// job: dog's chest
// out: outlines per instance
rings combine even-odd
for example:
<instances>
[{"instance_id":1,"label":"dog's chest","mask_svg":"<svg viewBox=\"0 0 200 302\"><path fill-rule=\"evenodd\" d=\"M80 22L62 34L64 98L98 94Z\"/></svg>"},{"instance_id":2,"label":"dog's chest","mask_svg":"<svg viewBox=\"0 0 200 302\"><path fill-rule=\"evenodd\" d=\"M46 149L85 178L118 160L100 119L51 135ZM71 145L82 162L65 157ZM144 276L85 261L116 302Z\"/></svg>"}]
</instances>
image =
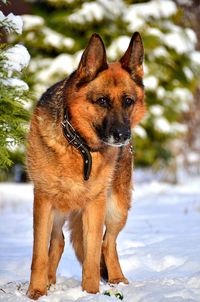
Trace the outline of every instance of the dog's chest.
<instances>
[{"instance_id":1,"label":"dog's chest","mask_svg":"<svg viewBox=\"0 0 200 302\"><path fill-rule=\"evenodd\" d=\"M73 156L67 158L67 163L66 161L64 165L62 160L57 164L55 169L52 165L52 169L51 173L48 173L49 177L48 182L48 193L51 197L54 207L64 212L70 210L84 207L87 201L95 200L100 193L106 193L107 189L111 184L115 167L117 152L115 151L105 155L106 154L92 153L92 168L90 178L86 181L84 180L83 169L83 159L76 154Z\"/></svg>"}]
</instances>

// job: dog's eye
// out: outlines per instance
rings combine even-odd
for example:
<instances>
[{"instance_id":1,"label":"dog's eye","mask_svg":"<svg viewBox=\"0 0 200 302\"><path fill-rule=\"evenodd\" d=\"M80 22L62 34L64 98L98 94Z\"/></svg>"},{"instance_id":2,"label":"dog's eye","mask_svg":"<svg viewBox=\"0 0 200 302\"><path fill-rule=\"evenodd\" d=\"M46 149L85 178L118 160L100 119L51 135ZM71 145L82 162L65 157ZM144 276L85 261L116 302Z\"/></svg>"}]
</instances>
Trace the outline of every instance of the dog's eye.
<instances>
[{"instance_id":1,"label":"dog's eye","mask_svg":"<svg viewBox=\"0 0 200 302\"><path fill-rule=\"evenodd\" d=\"M109 100L107 98L103 97L100 98L95 102L102 107L107 108L109 107Z\"/></svg>"},{"instance_id":2,"label":"dog's eye","mask_svg":"<svg viewBox=\"0 0 200 302\"><path fill-rule=\"evenodd\" d=\"M124 107L128 107L132 105L135 101L135 99L134 98L126 97L125 98L123 102Z\"/></svg>"}]
</instances>

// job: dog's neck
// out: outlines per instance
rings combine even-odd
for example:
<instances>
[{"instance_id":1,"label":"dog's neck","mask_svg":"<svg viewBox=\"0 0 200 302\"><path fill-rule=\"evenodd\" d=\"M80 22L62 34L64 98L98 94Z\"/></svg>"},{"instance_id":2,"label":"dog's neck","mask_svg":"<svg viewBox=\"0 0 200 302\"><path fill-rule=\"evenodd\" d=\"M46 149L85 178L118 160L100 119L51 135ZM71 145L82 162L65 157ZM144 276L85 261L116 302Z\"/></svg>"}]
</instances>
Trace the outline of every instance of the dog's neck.
<instances>
[{"instance_id":1,"label":"dog's neck","mask_svg":"<svg viewBox=\"0 0 200 302\"><path fill-rule=\"evenodd\" d=\"M68 143L72 145L78 150L81 155L83 159L84 170L83 168L84 181L89 179L92 167L92 157L90 153L90 149L89 147L81 137L79 133L74 129L69 120L69 115L66 107L64 110L64 117L62 123L64 137L67 139Z\"/></svg>"}]
</instances>

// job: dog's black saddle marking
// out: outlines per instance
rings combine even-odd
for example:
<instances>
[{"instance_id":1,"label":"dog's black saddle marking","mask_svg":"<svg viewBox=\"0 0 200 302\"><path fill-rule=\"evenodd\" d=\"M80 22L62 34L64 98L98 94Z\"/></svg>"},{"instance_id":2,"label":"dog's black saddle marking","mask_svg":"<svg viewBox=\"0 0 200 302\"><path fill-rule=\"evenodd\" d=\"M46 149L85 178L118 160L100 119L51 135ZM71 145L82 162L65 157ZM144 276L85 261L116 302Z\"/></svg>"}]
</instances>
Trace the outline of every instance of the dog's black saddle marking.
<instances>
[{"instance_id":1,"label":"dog's black saddle marking","mask_svg":"<svg viewBox=\"0 0 200 302\"><path fill-rule=\"evenodd\" d=\"M67 110L65 108L64 113L64 119L62 123L63 131L63 133L68 142L76 148L80 153L83 158L84 169L83 170L84 180L88 180L89 179L92 167L92 157L90 153L89 148L77 132L73 127L69 121L68 116Z\"/></svg>"}]
</instances>

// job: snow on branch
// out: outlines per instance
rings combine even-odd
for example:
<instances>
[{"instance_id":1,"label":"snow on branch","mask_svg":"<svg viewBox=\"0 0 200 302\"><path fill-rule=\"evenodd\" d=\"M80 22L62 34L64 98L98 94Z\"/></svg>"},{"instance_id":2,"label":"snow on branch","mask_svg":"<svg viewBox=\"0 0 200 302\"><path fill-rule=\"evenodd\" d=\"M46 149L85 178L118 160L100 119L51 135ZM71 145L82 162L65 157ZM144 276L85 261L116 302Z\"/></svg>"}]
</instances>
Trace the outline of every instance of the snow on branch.
<instances>
[{"instance_id":1,"label":"snow on branch","mask_svg":"<svg viewBox=\"0 0 200 302\"><path fill-rule=\"evenodd\" d=\"M5 16L0 10L0 28L1 28L10 33L10 32L14 32L18 34L22 34L23 22L21 17L20 16L16 16L12 13L11 13L7 16Z\"/></svg>"},{"instance_id":2,"label":"snow on branch","mask_svg":"<svg viewBox=\"0 0 200 302\"><path fill-rule=\"evenodd\" d=\"M16 44L15 46L9 48L3 53L5 58L3 61L3 66L4 70L7 70L9 78L10 77L11 77L14 71L21 72L22 70L23 69L28 66L30 59L30 55L27 50L24 46L20 44Z\"/></svg>"},{"instance_id":3,"label":"snow on branch","mask_svg":"<svg viewBox=\"0 0 200 302\"><path fill-rule=\"evenodd\" d=\"M28 112L26 108L27 104L30 100L27 94L28 86L21 78L23 69L28 66L30 60L30 56L25 46L20 44L12 45L5 43L0 47L0 113L1 111L0 120L0 167L7 167L13 164L12 163L10 152L15 149L10 150L11 142L14 147L18 147L24 139L26 130L26 126L29 116ZM11 33L22 34L23 22L21 16L15 16L12 12L6 17L0 10L0 30L6 32L7 35Z\"/></svg>"},{"instance_id":4,"label":"snow on branch","mask_svg":"<svg viewBox=\"0 0 200 302\"><path fill-rule=\"evenodd\" d=\"M16 45L2 49L0 51L0 83L5 86L9 86L13 88L24 90L28 90L28 86L25 82L15 76L17 72L19 77L19 74L24 68L28 66L30 60L30 56L25 46L20 44L16 44ZM6 16L0 11L0 29L2 29L8 33L14 32L18 34L22 34L23 25L23 21L21 17L17 16L12 13Z\"/></svg>"}]
</instances>

